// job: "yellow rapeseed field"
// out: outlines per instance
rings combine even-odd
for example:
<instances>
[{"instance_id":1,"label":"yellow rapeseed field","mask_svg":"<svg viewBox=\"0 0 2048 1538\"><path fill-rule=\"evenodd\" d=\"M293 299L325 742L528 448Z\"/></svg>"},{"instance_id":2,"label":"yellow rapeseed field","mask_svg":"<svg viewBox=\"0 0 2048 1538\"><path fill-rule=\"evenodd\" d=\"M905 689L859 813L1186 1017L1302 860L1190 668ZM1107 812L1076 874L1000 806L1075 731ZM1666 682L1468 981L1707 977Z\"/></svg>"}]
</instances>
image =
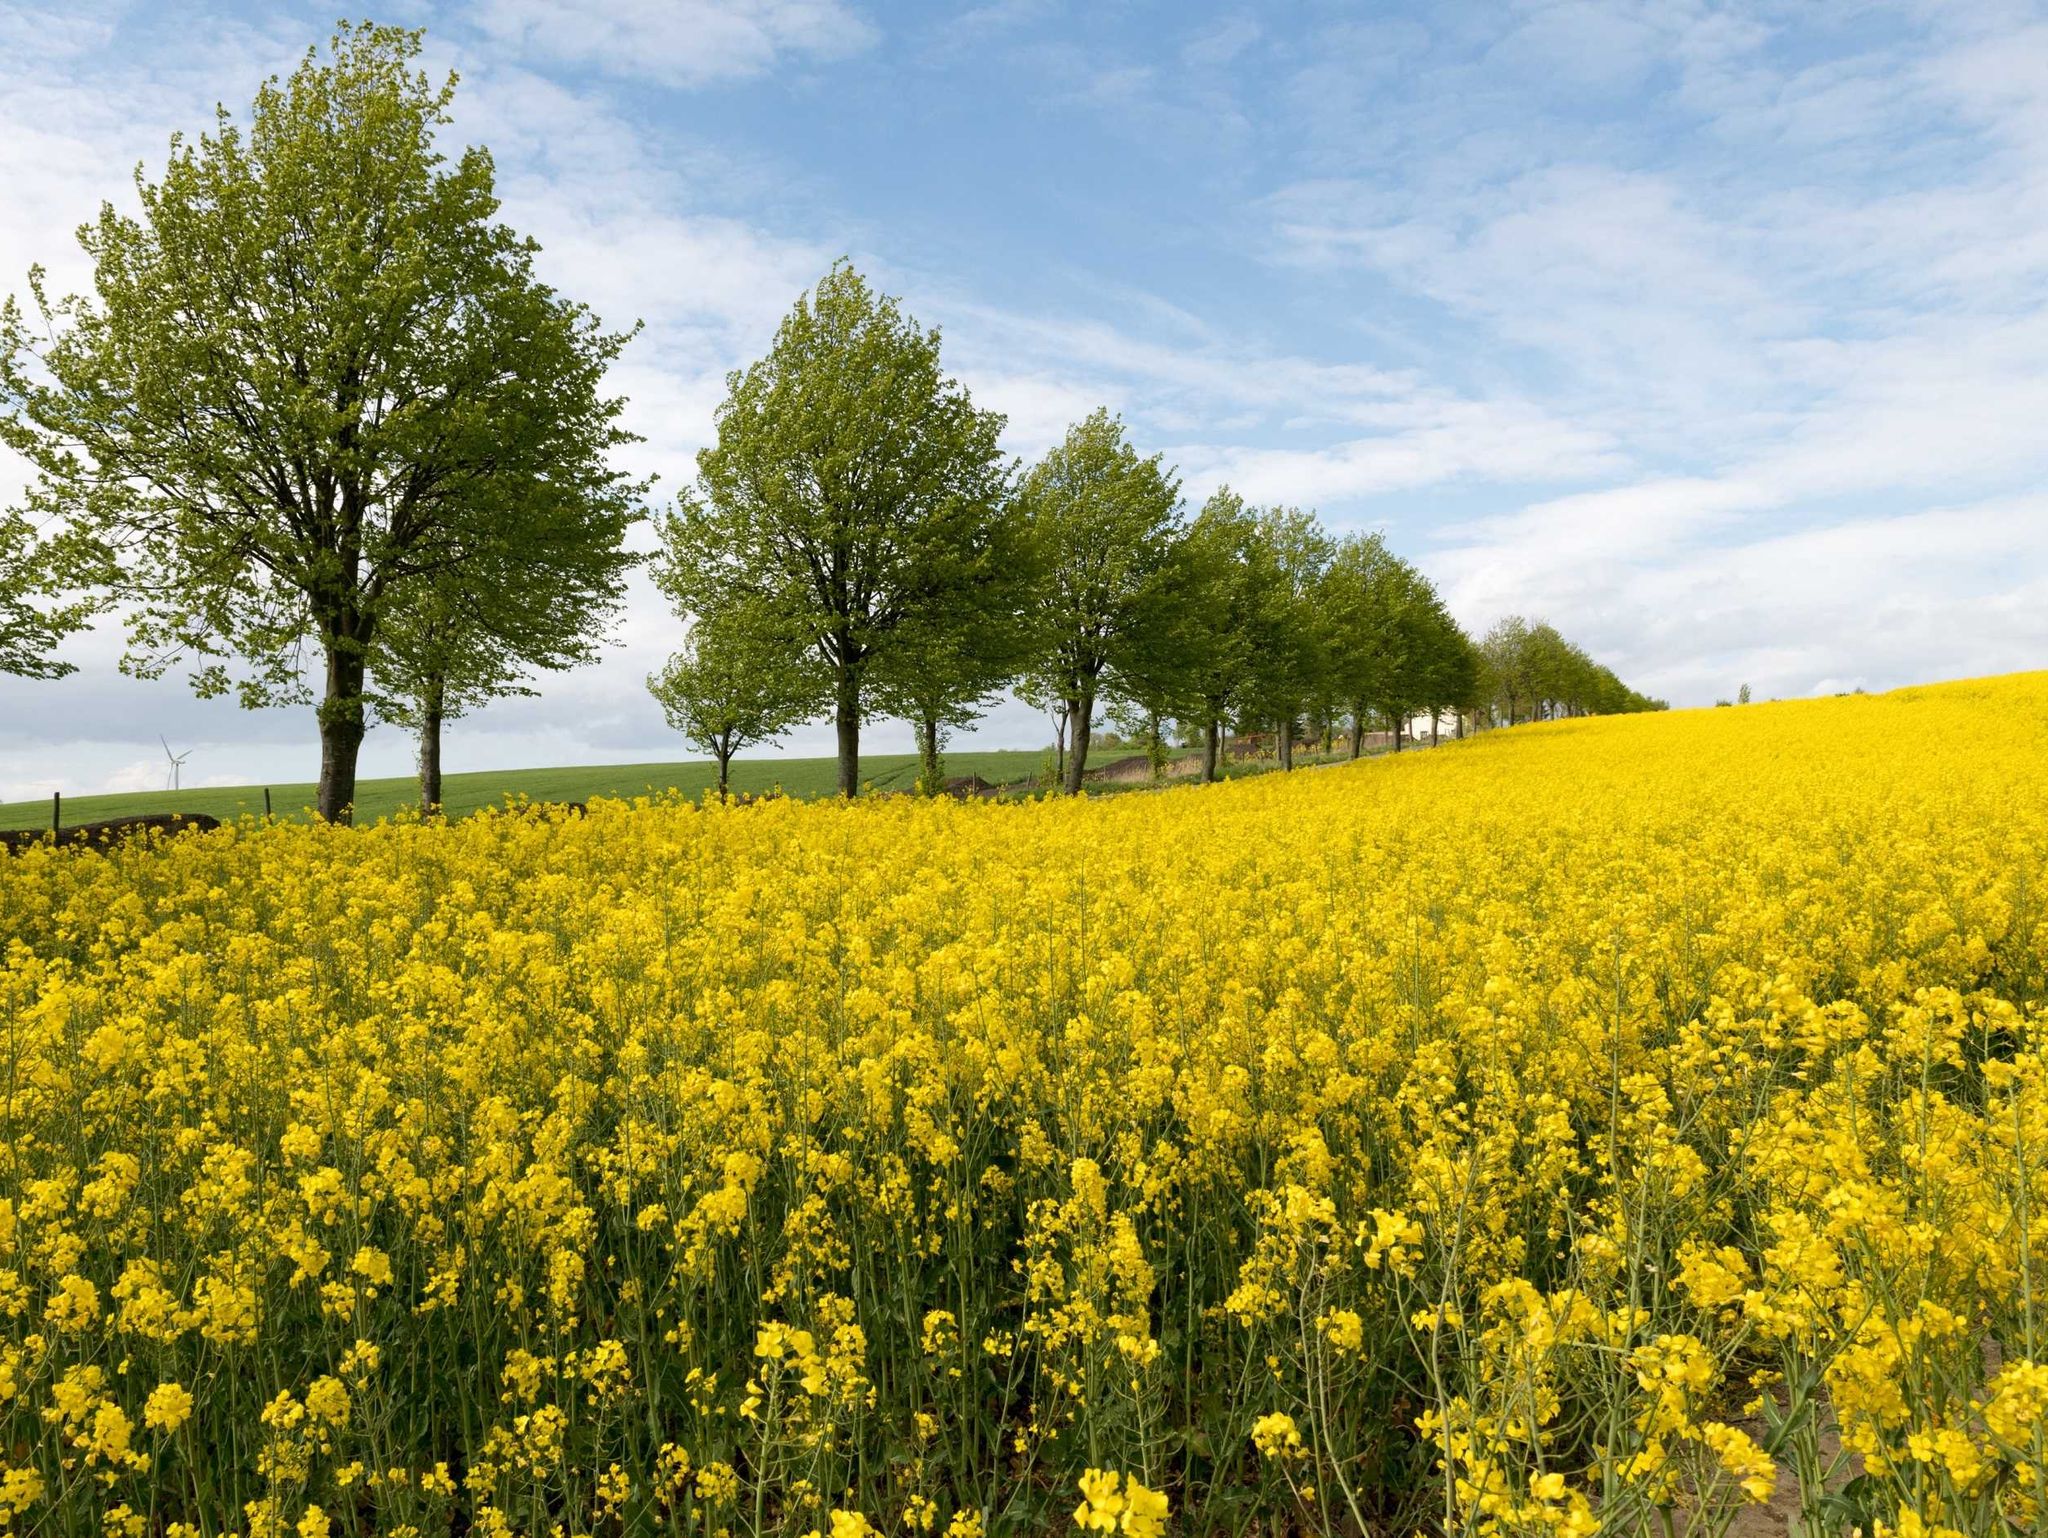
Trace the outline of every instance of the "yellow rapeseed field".
<instances>
[{"instance_id":1,"label":"yellow rapeseed field","mask_svg":"<svg viewBox=\"0 0 2048 1538\"><path fill-rule=\"evenodd\" d=\"M1201 1533L1716 1534L1776 1511L1822 1533L2048 1532L2048 1268L2048 1007L2048 674L1853 698L1518 728L1401 759L1094 802L595 805L586 819L513 814L361 830L254 824L108 855L42 849L0 865L0 1527L45 1534L820 1534Z\"/></svg>"}]
</instances>

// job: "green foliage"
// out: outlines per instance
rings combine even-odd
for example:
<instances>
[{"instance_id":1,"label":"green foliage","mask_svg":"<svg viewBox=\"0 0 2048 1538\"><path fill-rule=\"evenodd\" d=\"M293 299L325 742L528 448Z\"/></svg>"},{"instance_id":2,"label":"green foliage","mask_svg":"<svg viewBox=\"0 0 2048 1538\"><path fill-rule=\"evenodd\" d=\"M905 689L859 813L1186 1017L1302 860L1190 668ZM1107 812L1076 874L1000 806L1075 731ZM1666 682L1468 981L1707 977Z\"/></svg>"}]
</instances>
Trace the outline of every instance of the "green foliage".
<instances>
[{"instance_id":1,"label":"green foliage","mask_svg":"<svg viewBox=\"0 0 2048 1538\"><path fill-rule=\"evenodd\" d=\"M623 604L625 577L638 558L626 550L624 535L641 514L616 497L567 496L547 515L473 523L451 540L449 562L396 589L378 628L367 688L379 715L418 733L422 807L432 809L441 803L441 726L498 697L534 693L524 680L535 670L559 671L595 660L604 632Z\"/></svg>"},{"instance_id":2,"label":"green foliage","mask_svg":"<svg viewBox=\"0 0 2048 1538\"><path fill-rule=\"evenodd\" d=\"M33 272L35 328L11 301L0 315L0 438L35 467L27 512L72 521L96 546L130 613L129 670L153 678L184 657L199 660L193 686L208 696L233 689L247 706L308 699L307 643L321 656L322 814L346 816L364 724L364 678L381 623L412 582L461 564L484 523L510 546L582 500L622 519L636 492L606 465L606 453L626 439L600 383L624 341L533 276L534 246L498 221L490 156L472 147L450 164L435 147L455 89L416 72L420 34L365 24L341 27L325 59L311 51L290 78L262 86L246 134L222 109L213 134L174 139L162 181L138 177L139 219L106 206L80 236L94 269L94 295L52 301Z\"/></svg>"},{"instance_id":3,"label":"green foliage","mask_svg":"<svg viewBox=\"0 0 2048 1538\"><path fill-rule=\"evenodd\" d=\"M1645 696L1625 686L1610 668L1596 662L1547 623L1510 615L1497 622L1480 644L1478 692L1503 724L1569 715L1628 713L1668 708L1664 701Z\"/></svg>"},{"instance_id":4,"label":"green foliage","mask_svg":"<svg viewBox=\"0 0 2048 1538\"><path fill-rule=\"evenodd\" d=\"M1264 600L1265 610L1256 623L1258 643L1253 653L1248 708L1262 721L1274 725L1281 766L1292 768L1294 736L1300 718L1323 702L1331 673L1335 634L1319 592L1336 547L1311 513L1299 509L1274 507L1257 513L1250 549L1253 584Z\"/></svg>"},{"instance_id":5,"label":"green foliage","mask_svg":"<svg viewBox=\"0 0 2048 1538\"><path fill-rule=\"evenodd\" d=\"M1462 713L1475 709L1479 702L1481 668L1478 650L1432 589L1425 623L1426 637L1419 681L1419 700L1434 718L1450 710Z\"/></svg>"},{"instance_id":6,"label":"green foliage","mask_svg":"<svg viewBox=\"0 0 2048 1538\"><path fill-rule=\"evenodd\" d=\"M0 673L47 679L62 677L76 669L52 653L64 637L84 627L100 604L75 591L95 570L94 552L62 532L46 539L27 516L0 508Z\"/></svg>"},{"instance_id":7,"label":"green foliage","mask_svg":"<svg viewBox=\"0 0 2048 1538\"><path fill-rule=\"evenodd\" d=\"M1476 695L1478 663L1472 644L1446 608L1432 584L1420 572L1404 564L1406 575L1398 621L1405 664L1385 711L1395 728L1395 746L1399 748L1401 725L1419 712L1435 719L1446 709L1468 705Z\"/></svg>"},{"instance_id":8,"label":"green foliage","mask_svg":"<svg viewBox=\"0 0 2048 1538\"><path fill-rule=\"evenodd\" d=\"M1069 429L1064 439L1027 473L1017 494L1042 577L1039 599L1043 630L1025 696L1063 708L1069 725L1064 787L1072 794L1080 789L1097 700L1120 685L1141 696L1159 684L1162 655L1171 651L1180 588L1171 564L1178 528L1179 485L1157 456L1141 457L1127 440L1121 420L1101 408Z\"/></svg>"},{"instance_id":9,"label":"green foliage","mask_svg":"<svg viewBox=\"0 0 2048 1538\"><path fill-rule=\"evenodd\" d=\"M501 224L487 152L439 153L455 86L419 74L420 34L362 23L260 91L246 132L223 110L212 133L174 141L160 182L138 176L139 218L107 208L80 236L95 271L91 296L52 300L32 273L33 319L11 300L0 313L0 441L27 457L36 475L21 507L0 515L0 671L57 676L56 641L115 598L129 617L128 671L152 678L189 659L195 689L256 705L320 699L322 815L347 816L368 710L420 731L422 799L438 805L440 724L549 670L589 661L621 600L640 491L607 463L626 435L602 381L626 340L534 277L534 246ZM1508 718L1655 707L1545 625L1506 621L1475 650L1424 577L1373 536L1334 541L1306 509L1253 508L1223 489L1184 525L1175 474L1131 446L1120 418L1096 410L1020 480L998 445L1003 424L942 371L940 342L842 260L795 304L765 358L732 376L695 481L662 520L658 583L695 628L683 652L651 682L677 726L720 761L822 708L838 722L840 791L858 790L860 724L877 714L906 717L918 730L923 790L940 788L943 742L1006 686L1055 716L1061 783L1080 788L1097 712L1104 707L1159 759L1172 722L1204 741L1211 775L1225 724L1278 725L1284 765L1304 718L1325 738L1348 710L1355 752L1367 719L1489 704Z\"/></svg>"},{"instance_id":10,"label":"green foliage","mask_svg":"<svg viewBox=\"0 0 2048 1538\"><path fill-rule=\"evenodd\" d=\"M1496 622L1480 643L1482 687L1496 714L1505 714L1506 724L1515 725L1520 710L1531 707L1535 683L1531 666L1530 626L1520 615L1509 615Z\"/></svg>"},{"instance_id":11,"label":"green foliage","mask_svg":"<svg viewBox=\"0 0 2048 1538\"><path fill-rule=\"evenodd\" d=\"M1028 663L1035 640L1035 552L1018 517L1007 515L991 518L970 532L975 542L955 552L955 579L942 584L906 619L892 645L876 658L870 681L877 711L908 720L916 730L923 767L918 788L926 795L939 795L945 782L941 752L950 731L971 725Z\"/></svg>"},{"instance_id":12,"label":"green foliage","mask_svg":"<svg viewBox=\"0 0 2048 1538\"><path fill-rule=\"evenodd\" d=\"M900 653L922 646L927 657L942 654L956 608L973 609L987 576L1011 469L997 445L1004 418L975 408L965 389L941 371L939 332L921 329L842 261L785 317L768 356L728 378L728 394L717 414L717 443L698 455L698 483L662 521L663 555L656 578L683 613L702 616L742 602L758 605L779 629L802 640L829 691L839 730L842 793L858 792L859 723L883 707L870 675L900 687L912 669Z\"/></svg>"},{"instance_id":13,"label":"green foliage","mask_svg":"<svg viewBox=\"0 0 2048 1538\"><path fill-rule=\"evenodd\" d=\"M698 618L681 650L647 682L671 726L716 760L720 799L726 799L731 761L740 749L768 741L821 710L827 697L815 670L806 667L802 650L757 609L743 605Z\"/></svg>"},{"instance_id":14,"label":"green foliage","mask_svg":"<svg viewBox=\"0 0 2048 1538\"><path fill-rule=\"evenodd\" d=\"M1478 661L1474 649L1427 579L1411 564L1392 554L1376 534L1345 539L1330 565L1322 592L1338 636L1333 648L1334 693L1352 716L1352 753L1358 754L1368 715L1378 715L1395 731L1397 748L1404 723L1418 712L1468 706L1477 692Z\"/></svg>"},{"instance_id":15,"label":"green foliage","mask_svg":"<svg viewBox=\"0 0 2048 1538\"><path fill-rule=\"evenodd\" d=\"M1201 738L1204 749L1204 778L1214 780L1220 771L1220 734L1226 722L1246 712L1259 677L1259 661L1270 640L1278 609L1271 590L1278 572L1260 557L1260 516L1227 486L1211 495L1175 546L1176 564L1188 596L1181 636L1185 689L1175 713Z\"/></svg>"}]
</instances>

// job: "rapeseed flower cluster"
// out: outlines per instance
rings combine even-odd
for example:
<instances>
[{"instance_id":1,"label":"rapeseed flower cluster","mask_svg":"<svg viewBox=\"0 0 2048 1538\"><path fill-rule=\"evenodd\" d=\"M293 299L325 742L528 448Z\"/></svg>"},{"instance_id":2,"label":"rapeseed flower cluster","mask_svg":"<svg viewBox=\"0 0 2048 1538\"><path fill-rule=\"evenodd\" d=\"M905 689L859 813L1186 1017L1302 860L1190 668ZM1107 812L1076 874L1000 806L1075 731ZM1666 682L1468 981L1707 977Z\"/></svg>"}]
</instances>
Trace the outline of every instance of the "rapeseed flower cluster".
<instances>
[{"instance_id":1,"label":"rapeseed flower cluster","mask_svg":"<svg viewBox=\"0 0 2048 1538\"><path fill-rule=\"evenodd\" d=\"M251 1538L624 1533L759 1535L1292 1532L1714 1535L1764 1501L1816 1531L1965 1535L2048 1529L2048 1319L2042 1316L2048 1151L2048 676L1849 699L1521 727L1404 759L1094 802L691 805L671 800L359 830L249 823L151 848L28 852L0 869L0 1530Z\"/></svg>"}]
</instances>

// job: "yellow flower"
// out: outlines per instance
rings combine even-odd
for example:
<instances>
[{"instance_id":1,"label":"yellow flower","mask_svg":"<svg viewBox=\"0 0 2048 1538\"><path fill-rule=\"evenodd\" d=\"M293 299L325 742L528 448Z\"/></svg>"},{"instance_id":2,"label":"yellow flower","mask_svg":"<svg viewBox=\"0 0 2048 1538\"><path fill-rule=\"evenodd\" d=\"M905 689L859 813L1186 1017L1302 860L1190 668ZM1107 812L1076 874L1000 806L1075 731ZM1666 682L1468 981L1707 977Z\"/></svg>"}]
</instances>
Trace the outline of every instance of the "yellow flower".
<instances>
[{"instance_id":1,"label":"yellow flower","mask_svg":"<svg viewBox=\"0 0 2048 1538\"><path fill-rule=\"evenodd\" d=\"M1760 1504L1767 1503L1775 1492L1776 1466L1767 1453L1743 1430L1718 1423L1709 1423L1702 1427L1702 1439L1717 1455L1724 1470L1736 1479L1750 1501Z\"/></svg>"},{"instance_id":2,"label":"yellow flower","mask_svg":"<svg viewBox=\"0 0 2048 1538\"><path fill-rule=\"evenodd\" d=\"M1163 1493L1149 1489L1132 1477L1127 1477L1125 1487L1126 1506L1122 1518L1122 1531L1132 1538L1157 1538L1164 1532L1169 1514L1169 1501Z\"/></svg>"},{"instance_id":3,"label":"yellow flower","mask_svg":"<svg viewBox=\"0 0 2048 1538\"><path fill-rule=\"evenodd\" d=\"M109 1402L103 1402L95 1409L91 1427L90 1446L93 1453L102 1460L111 1463L128 1462L133 1428L129 1417L119 1406Z\"/></svg>"},{"instance_id":4,"label":"yellow flower","mask_svg":"<svg viewBox=\"0 0 2048 1538\"><path fill-rule=\"evenodd\" d=\"M1338 1309L1325 1313L1319 1322L1319 1328L1335 1349L1346 1354L1357 1354L1363 1347L1363 1322L1356 1310Z\"/></svg>"},{"instance_id":5,"label":"yellow flower","mask_svg":"<svg viewBox=\"0 0 2048 1538\"><path fill-rule=\"evenodd\" d=\"M193 1395L181 1384L174 1381L167 1381L156 1386L146 1398L144 1406L144 1421L147 1426L166 1432L174 1432L190 1418L194 1407Z\"/></svg>"},{"instance_id":6,"label":"yellow flower","mask_svg":"<svg viewBox=\"0 0 2048 1538\"><path fill-rule=\"evenodd\" d=\"M738 1476L730 1465L720 1461L707 1464L697 1472L695 1483L696 1495L699 1500L715 1506L728 1504L737 1499L739 1488Z\"/></svg>"},{"instance_id":7,"label":"yellow flower","mask_svg":"<svg viewBox=\"0 0 2048 1538\"><path fill-rule=\"evenodd\" d=\"M331 1376L322 1376L314 1381L307 1389L303 1397L304 1408L315 1420L330 1425L338 1425L347 1419L352 1404L348 1390L340 1380Z\"/></svg>"},{"instance_id":8,"label":"yellow flower","mask_svg":"<svg viewBox=\"0 0 2048 1538\"><path fill-rule=\"evenodd\" d=\"M10 1521L36 1504L43 1497L45 1486L41 1473L32 1467L22 1466L0 1470L0 1520Z\"/></svg>"},{"instance_id":9,"label":"yellow flower","mask_svg":"<svg viewBox=\"0 0 2048 1538\"><path fill-rule=\"evenodd\" d=\"M1406 1482L1371 1499L1479 1538L1624 1538L1663 1509L1704 1533L1785 1492L1756 1436L1710 1416L1834 1426L1886 1531L1920 1537L2041 1519L2048 1370L2026 1346L2048 1167L2047 674L1748 709L1526 723L1356 765L1108 797L706 805L679 798L357 828L280 821L147 848L17 853L0 872L0 992L14 1088L0 1204L0 1525L14 1532L345 1529L307 1499L391 1512L393 1538L432 1533L460 1506L479 1538L559 1525L563 1538L631 1525L838 1530L981 1538L983 1516L940 1503L1093 1458L1070 1509L1082 1534L1157 1538L1170 1519L1144 1459L1178 1446L1228 1464L1243 1429L1263 1467L1230 1519L1248 1532L1287 1532L1337 1500L1338 1474L1377 1469Z\"/></svg>"},{"instance_id":10,"label":"yellow flower","mask_svg":"<svg viewBox=\"0 0 2048 1538\"><path fill-rule=\"evenodd\" d=\"M1254 1445L1264 1458L1284 1462L1304 1456L1302 1435L1292 1417L1282 1412L1273 1412L1257 1418L1253 1424L1251 1434Z\"/></svg>"},{"instance_id":11,"label":"yellow flower","mask_svg":"<svg viewBox=\"0 0 2048 1538\"><path fill-rule=\"evenodd\" d=\"M1125 1502L1118 1489L1121 1477L1115 1472L1090 1468L1080 1477L1079 1486L1083 1499L1074 1512L1074 1522L1085 1531L1115 1532Z\"/></svg>"},{"instance_id":12,"label":"yellow flower","mask_svg":"<svg viewBox=\"0 0 2048 1538\"><path fill-rule=\"evenodd\" d=\"M98 1289L88 1278L73 1274L63 1277L45 1309L45 1319L61 1332L74 1333L86 1329L98 1320L100 1313Z\"/></svg>"}]
</instances>

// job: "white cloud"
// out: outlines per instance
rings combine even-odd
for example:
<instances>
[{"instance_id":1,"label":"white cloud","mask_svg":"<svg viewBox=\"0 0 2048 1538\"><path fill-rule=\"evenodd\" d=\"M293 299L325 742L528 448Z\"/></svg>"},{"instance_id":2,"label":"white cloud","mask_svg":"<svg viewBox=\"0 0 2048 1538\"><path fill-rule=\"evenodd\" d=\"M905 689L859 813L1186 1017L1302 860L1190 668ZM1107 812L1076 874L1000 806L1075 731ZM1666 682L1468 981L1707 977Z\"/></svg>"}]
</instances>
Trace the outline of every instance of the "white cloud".
<instances>
[{"instance_id":1,"label":"white cloud","mask_svg":"<svg viewBox=\"0 0 2048 1538\"><path fill-rule=\"evenodd\" d=\"M1185 446L1180 452L1191 490L1202 491L1226 483L1257 500L1323 507L1391 493L1463 482L1523 484L1570 480L1611 471L1626 463L1613 439L1598 429L1556 419L1524 403L1420 396L1376 412L1359 410L1360 417L1379 416L1388 431L1312 448L1265 447L1207 444Z\"/></svg>"},{"instance_id":2,"label":"white cloud","mask_svg":"<svg viewBox=\"0 0 2048 1538\"><path fill-rule=\"evenodd\" d=\"M1461 124L1443 112L1454 67L1380 107L1361 171L1327 145L1318 169L1269 197L1277 270L1329 285L1375 283L1467 328L1477 349L1520 354L1544 413L1641 466L1589 468L1589 490L1440 524L1426 560L1467 620L1482 625L1506 610L1541 611L1644 685L1698 701L1748 680L1771 693L2036 665L2047 655L2048 505L2010 493L2048 476L2047 393L2038 363L2048 335L2048 29L1965 7L1855 30L1843 50L1788 66L1765 49L1785 19L1725 9L1566 4L1532 7L1533 20L1458 79L1486 82L1524 130L1504 137L1483 108ZM1647 101L1672 136L1633 120L1607 133L1602 116L1662 70L1676 74L1677 91ZM1558 70L1575 95L1568 113L1548 107L1543 70ZM1414 146L1401 176L1385 174L1386 145Z\"/></svg>"},{"instance_id":3,"label":"white cloud","mask_svg":"<svg viewBox=\"0 0 2048 1538\"><path fill-rule=\"evenodd\" d=\"M1527 351L1564 368L1565 386L1584 404L1717 426L1727 421L1729 401L1772 402L1778 389L1767 349L1773 341L1802 334L1815 315L1811 304L1765 277L1758 235L1705 212L1667 175L1561 163L1441 200L1342 180L1300 184L1278 194L1269 202L1284 259L1298 264L1361 267L1483 326L1492 346Z\"/></svg>"},{"instance_id":4,"label":"white cloud","mask_svg":"<svg viewBox=\"0 0 2048 1538\"><path fill-rule=\"evenodd\" d=\"M165 789L169 785L166 764L154 763L146 759L137 759L129 762L105 777L104 786L106 791L115 793Z\"/></svg>"},{"instance_id":5,"label":"white cloud","mask_svg":"<svg viewBox=\"0 0 2048 1538\"><path fill-rule=\"evenodd\" d=\"M480 0L471 13L475 23L497 42L530 56L592 66L604 72L683 87L757 75L792 59L834 60L859 52L875 41L874 27L838 0Z\"/></svg>"},{"instance_id":6,"label":"white cloud","mask_svg":"<svg viewBox=\"0 0 2048 1538\"><path fill-rule=\"evenodd\" d=\"M1698 703L1750 682L1759 695L1791 695L1852 686L1885 687L1932 676L1965 676L2038 667L2048 655L2048 497L2002 498L1885 517L1853 517L1805 525L1755 483L1683 481L1639 486L1529 509L1524 514L1461 526L1426 564L1439 575L1455 613L1478 630L1509 611L1546 617L1646 690Z\"/></svg>"}]
</instances>

